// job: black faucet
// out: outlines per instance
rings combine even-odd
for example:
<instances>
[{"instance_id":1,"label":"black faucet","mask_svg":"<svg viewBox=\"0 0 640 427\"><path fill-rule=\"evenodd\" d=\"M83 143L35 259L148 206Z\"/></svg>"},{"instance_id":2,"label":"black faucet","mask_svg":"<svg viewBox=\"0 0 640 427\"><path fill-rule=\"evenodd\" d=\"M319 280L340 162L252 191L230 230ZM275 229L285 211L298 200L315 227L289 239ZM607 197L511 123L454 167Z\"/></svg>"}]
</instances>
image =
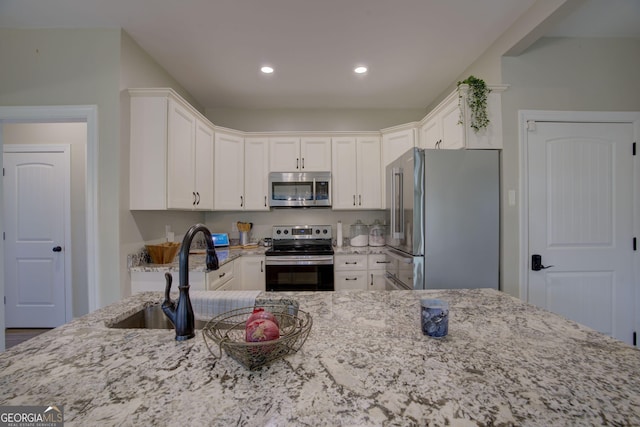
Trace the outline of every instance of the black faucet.
<instances>
[{"instance_id":1,"label":"black faucet","mask_svg":"<svg viewBox=\"0 0 640 427\"><path fill-rule=\"evenodd\" d=\"M182 341L195 337L195 319L193 310L189 295L189 253L191 244L194 237L199 231L204 233L207 246L206 257L206 263L207 271L217 270L219 267L219 263L210 231L203 224L196 224L191 227L184 236L181 247L179 257L179 298L177 302L170 300L170 291L173 279L171 273L165 273L166 284L165 291L165 299L162 305L162 310L175 326L176 334L176 340Z\"/></svg>"}]
</instances>

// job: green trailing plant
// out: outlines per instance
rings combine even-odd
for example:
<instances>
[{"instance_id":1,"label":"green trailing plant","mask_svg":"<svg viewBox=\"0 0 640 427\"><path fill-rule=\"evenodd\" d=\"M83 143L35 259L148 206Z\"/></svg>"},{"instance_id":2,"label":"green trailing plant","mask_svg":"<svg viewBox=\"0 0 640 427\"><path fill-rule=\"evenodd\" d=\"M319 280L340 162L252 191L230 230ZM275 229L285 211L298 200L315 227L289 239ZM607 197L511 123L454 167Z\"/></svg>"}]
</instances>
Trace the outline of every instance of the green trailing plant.
<instances>
[{"instance_id":1,"label":"green trailing plant","mask_svg":"<svg viewBox=\"0 0 640 427\"><path fill-rule=\"evenodd\" d=\"M461 102L462 98L465 94L460 89L460 85L468 85L468 90L466 94L466 101L469 107L470 113L470 126L476 133L482 129L486 128L490 122L487 111L487 104L488 94L492 91L487 86L483 80L471 75L466 79L457 83L458 90L459 104L461 107ZM463 124L463 110L460 108L460 119L459 123Z\"/></svg>"}]
</instances>

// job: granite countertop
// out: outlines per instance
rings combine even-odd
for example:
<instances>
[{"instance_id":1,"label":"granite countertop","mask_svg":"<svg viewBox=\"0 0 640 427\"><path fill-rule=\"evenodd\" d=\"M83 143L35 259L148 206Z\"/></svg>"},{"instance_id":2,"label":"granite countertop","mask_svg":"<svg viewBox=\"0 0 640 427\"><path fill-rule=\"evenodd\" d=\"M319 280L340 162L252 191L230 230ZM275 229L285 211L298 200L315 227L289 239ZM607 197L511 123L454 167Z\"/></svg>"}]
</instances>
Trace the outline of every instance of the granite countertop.
<instances>
[{"instance_id":1,"label":"granite countertop","mask_svg":"<svg viewBox=\"0 0 640 427\"><path fill-rule=\"evenodd\" d=\"M322 426L493 425L512 426L605 425L640 425L640 383L635 379L640 369L640 354L637 349L494 290L356 291L276 294L297 299L301 308L314 316L311 334L299 352L251 372L226 355L216 361L209 352L199 331L194 339L177 343L171 330L108 329L103 322L117 320L161 298L161 293L141 293L62 326L0 354L0 405L64 405L65 426L106 425ZM419 324L419 298L440 296L451 303L449 335L440 341L422 335Z\"/></svg>"},{"instance_id":2,"label":"granite countertop","mask_svg":"<svg viewBox=\"0 0 640 427\"><path fill-rule=\"evenodd\" d=\"M334 251L335 255L352 254L384 254L385 246L366 246L362 247L348 246L344 246L342 247L334 247Z\"/></svg>"},{"instance_id":3,"label":"granite countertop","mask_svg":"<svg viewBox=\"0 0 640 427\"><path fill-rule=\"evenodd\" d=\"M216 249L220 267L221 266L242 256L260 255L264 255L266 248L262 246L249 249ZM172 263L164 264L143 263L129 268L129 272L152 272L179 271L179 258L177 255ZM189 271L198 272L205 272L206 270L204 250L189 253Z\"/></svg>"}]
</instances>

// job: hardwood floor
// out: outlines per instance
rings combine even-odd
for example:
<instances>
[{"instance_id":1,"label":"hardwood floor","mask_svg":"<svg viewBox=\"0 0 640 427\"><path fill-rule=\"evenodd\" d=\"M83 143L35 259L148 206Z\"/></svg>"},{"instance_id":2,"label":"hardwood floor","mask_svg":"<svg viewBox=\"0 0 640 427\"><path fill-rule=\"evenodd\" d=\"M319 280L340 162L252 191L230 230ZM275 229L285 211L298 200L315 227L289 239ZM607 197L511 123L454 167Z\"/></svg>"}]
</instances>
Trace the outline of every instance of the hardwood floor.
<instances>
[{"instance_id":1,"label":"hardwood floor","mask_svg":"<svg viewBox=\"0 0 640 427\"><path fill-rule=\"evenodd\" d=\"M49 328L9 328L5 330L5 348L8 349L27 340L50 330Z\"/></svg>"}]
</instances>

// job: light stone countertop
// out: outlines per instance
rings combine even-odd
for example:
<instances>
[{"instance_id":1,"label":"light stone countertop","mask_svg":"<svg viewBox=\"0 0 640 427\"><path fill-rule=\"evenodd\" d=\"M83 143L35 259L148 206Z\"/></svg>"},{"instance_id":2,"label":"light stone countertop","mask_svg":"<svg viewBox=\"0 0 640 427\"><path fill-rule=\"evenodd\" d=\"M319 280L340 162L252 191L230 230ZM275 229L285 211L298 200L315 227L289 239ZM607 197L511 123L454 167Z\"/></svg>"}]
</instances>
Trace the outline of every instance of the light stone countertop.
<instances>
[{"instance_id":1,"label":"light stone countertop","mask_svg":"<svg viewBox=\"0 0 640 427\"><path fill-rule=\"evenodd\" d=\"M266 248L261 245L256 248L250 249L227 249L217 248L216 252L219 262L219 267L242 256L255 256L264 255ZM142 264L129 268L130 272L175 272L179 271L179 255L177 255L172 263L164 264ZM189 271L202 272L206 272L205 255L198 253L191 253L189 256Z\"/></svg>"},{"instance_id":2,"label":"light stone countertop","mask_svg":"<svg viewBox=\"0 0 640 427\"><path fill-rule=\"evenodd\" d=\"M75 320L0 354L0 405L64 405L65 426L109 425L142 426L337 426L409 426L413 425L454 426L545 426L640 425L640 353L635 348L550 313L531 306L496 290L469 290L301 292L297 293L261 294L259 298L292 297L314 318L311 334L299 352L254 371L247 370L225 354L219 361L211 356L199 331L194 339L177 343L171 330L109 329L104 322L114 322L162 298L160 293L142 293ZM419 324L419 298L440 296L451 304L449 335L440 341L422 335Z\"/></svg>"}]
</instances>

